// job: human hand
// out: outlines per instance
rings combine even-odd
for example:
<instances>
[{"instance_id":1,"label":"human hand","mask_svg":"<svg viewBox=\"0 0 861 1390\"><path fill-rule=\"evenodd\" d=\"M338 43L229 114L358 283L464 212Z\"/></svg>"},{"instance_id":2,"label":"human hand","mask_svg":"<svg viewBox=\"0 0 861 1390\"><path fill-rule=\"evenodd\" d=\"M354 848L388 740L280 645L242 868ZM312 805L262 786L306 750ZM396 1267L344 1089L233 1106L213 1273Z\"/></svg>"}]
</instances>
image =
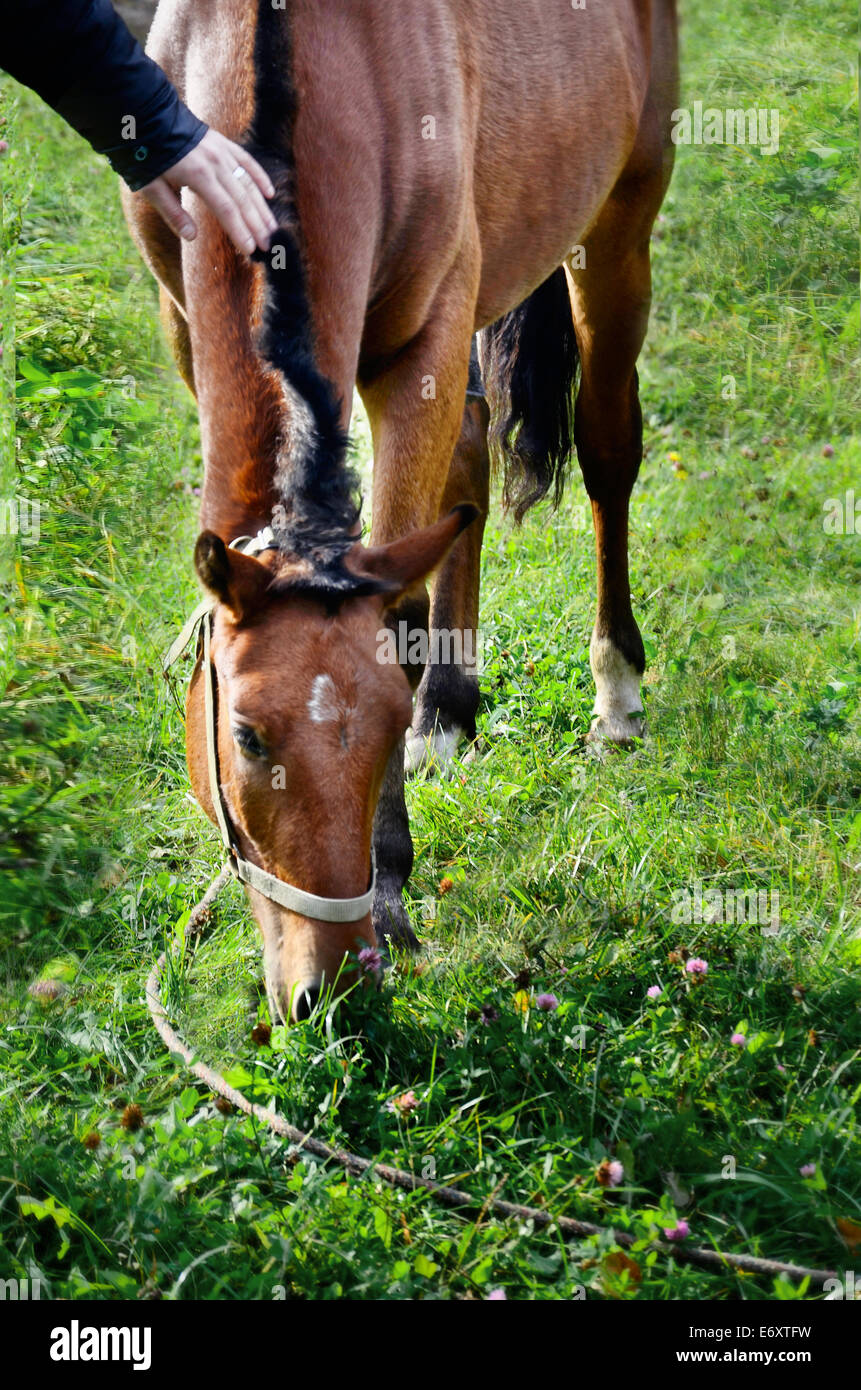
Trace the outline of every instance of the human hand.
<instances>
[{"instance_id":1,"label":"human hand","mask_svg":"<svg viewBox=\"0 0 861 1390\"><path fill-rule=\"evenodd\" d=\"M186 185L201 197L239 250L249 255L258 247L264 251L268 249L270 236L278 224L265 199L274 197L274 188L267 174L248 152L213 129L209 129L197 146L163 174L141 189L139 195L147 199L177 235L192 241L197 234L196 224L180 202L179 190Z\"/></svg>"}]
</instances>

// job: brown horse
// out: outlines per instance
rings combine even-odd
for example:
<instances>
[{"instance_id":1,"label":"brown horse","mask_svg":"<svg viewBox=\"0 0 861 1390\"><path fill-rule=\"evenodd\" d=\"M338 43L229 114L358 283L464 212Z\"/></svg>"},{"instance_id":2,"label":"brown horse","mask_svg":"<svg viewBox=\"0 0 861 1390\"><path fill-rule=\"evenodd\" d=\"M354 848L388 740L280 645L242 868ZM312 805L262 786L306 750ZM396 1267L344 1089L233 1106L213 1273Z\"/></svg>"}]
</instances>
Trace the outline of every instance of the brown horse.
<instances>
[{"instance_id":1,"label":"brown horse","mask_svg":"<svg viewBox=\"0 0 861 1390\"><path fill-rule=\"evenodd\" d=\"M670 113L677 103L675 0L355 0L161 0L148 46L196 114L254 151L273 177L280 230L256 265L241 260L204 206L193 207L200 237L181 246L145 202L129 197L126 212L142 253L161 283L164 318L180 370L198 400L206 468L196 565L215 604L209 655L215 698L214 754L207 769L202 661L196 668L188 698L187 752L194 792L212 819L221 811L243 860L328 901L366 894L373 852L376 868L372 913L341 924L283 906L252 886L248 889L263 935L270 1001L283 1017L304 1017L351 951L386 939L415 943L401 900L413 857L404 796L404 736L411 722L410 688L419 687L408 752L413 765L434 742L442 752L474 727L478 696L475 673L462 664L401 665L379 661L381 628L429 626L426 577L435 569L430 628L471 632L476 627L481 539L493 449L506 457L506 494L517 515L548 492L558 497L565 463L575 447L594 513L599 597L590 655L597 689L593 736L624 744L641 732L643 647L631 609L627 561L627 506L642 454L636 366L650 303L649 236L671 173ZM345 461L353 386L364 399L374 438L374 491L370 547L360 544L355 480ZM228 543L268 529L246 555ZM470 350L478 331L480 368Z\"/></svg>"}]
</instances>

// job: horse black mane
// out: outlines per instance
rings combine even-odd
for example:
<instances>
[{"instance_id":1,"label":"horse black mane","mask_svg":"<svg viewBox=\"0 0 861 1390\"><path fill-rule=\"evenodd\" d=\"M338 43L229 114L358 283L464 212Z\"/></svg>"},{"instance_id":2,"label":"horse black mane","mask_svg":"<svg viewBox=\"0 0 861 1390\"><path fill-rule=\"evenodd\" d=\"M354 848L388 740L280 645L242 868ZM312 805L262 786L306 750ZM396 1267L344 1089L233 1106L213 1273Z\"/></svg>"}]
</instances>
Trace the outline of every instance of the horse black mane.
<instances>
[{"instance_id":1,"label":"horse black mane","mask_svg":"<svg viewBox=\"0 0 861 1390\"><path fill-rule=\"evenodd\" d=\"M299 225L294 202L293 139L297 100L292 78L292 60L288 11L275 9L270 0L259 0L255 41L255 110L244 145L268 171L276 190L272 205L279 222L268 251L255 254L265 269L265 295L258 350L264 359L281 377L289 410L289 426L281 444L275 479L277 502L271 525L281 552L310 562L316 577L313 587L355 592L358 580L343 565L343 558L358 538L361 503L359 476L348 460L349 437L341 426L341 403L331 382L320 371L316 363L313 327Z\"/></svg>"}]
</instances>

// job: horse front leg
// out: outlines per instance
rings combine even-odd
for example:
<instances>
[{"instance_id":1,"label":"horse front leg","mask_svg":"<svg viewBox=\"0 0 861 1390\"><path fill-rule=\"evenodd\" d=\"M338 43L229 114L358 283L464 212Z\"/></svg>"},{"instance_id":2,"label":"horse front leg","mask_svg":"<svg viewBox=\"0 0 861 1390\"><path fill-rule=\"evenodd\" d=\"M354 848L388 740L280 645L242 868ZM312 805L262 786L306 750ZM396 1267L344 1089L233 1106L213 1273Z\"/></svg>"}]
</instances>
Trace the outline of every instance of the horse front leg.
<instances>
[{"instance_id":1,"label":"horse front leg","mask_svg":"<svg viewBox=\"0 0 861 1390\"><path fill-rule=\"evenodd\" d=\"M462 425L478 279L477 258L470 256L459 263L443 285L423 330L387 365L360 369L358 384L370 421L374 447L374 488L371 545L385 544L437 520L444 502L482 501L467 491L456 496L447 486ZM417 945L403 902L403 890L414 864L404 789L404 742L391 755L378 802L373 835L377 882L372 918L379 942L391 938L396 944ZM422 678L430 607L424 583L391 610L388 621L396 634L406 628L405 671L415 692ZM459 475L454 486L468 488L469 480Z\"/></svg>"}]
</instances>

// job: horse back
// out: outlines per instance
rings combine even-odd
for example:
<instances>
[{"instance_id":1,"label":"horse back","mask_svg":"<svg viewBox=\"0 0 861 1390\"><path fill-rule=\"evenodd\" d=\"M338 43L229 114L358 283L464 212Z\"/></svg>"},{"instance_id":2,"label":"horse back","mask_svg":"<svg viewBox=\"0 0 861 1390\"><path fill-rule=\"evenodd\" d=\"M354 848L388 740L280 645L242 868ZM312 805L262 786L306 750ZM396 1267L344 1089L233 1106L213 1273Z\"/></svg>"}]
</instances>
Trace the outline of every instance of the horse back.
<instances>
[{"instance_id":1,"label":"horse back","mask_svg":"<svg viewBox=\"0 0 861 1390\"><path fill-rule=\"evenodd\" d=\"M569 0L511 0L489 7L484 0L400 0L395 12L389 0L288 0L284 11L248 0L161 0L147 48L198 116L233 139L242 140L254 123L262 85L284 83L284 103L295 102L291 150L273 149L272 156L291 163L294 210L303 235L315 313L325 313L325 296L364 302L363 352L386 354L419 331L447 275L469 238L478 246L482 267L475 327L490 322L529 294L585 236L634 151L647 101L668 89L668 81L652 71L653 27L663 56L674 21L672 0L607 0L575 10ZM289 29L289 72L272 70L258 37L264 22Z\"/></svg>"}]
</instances>

